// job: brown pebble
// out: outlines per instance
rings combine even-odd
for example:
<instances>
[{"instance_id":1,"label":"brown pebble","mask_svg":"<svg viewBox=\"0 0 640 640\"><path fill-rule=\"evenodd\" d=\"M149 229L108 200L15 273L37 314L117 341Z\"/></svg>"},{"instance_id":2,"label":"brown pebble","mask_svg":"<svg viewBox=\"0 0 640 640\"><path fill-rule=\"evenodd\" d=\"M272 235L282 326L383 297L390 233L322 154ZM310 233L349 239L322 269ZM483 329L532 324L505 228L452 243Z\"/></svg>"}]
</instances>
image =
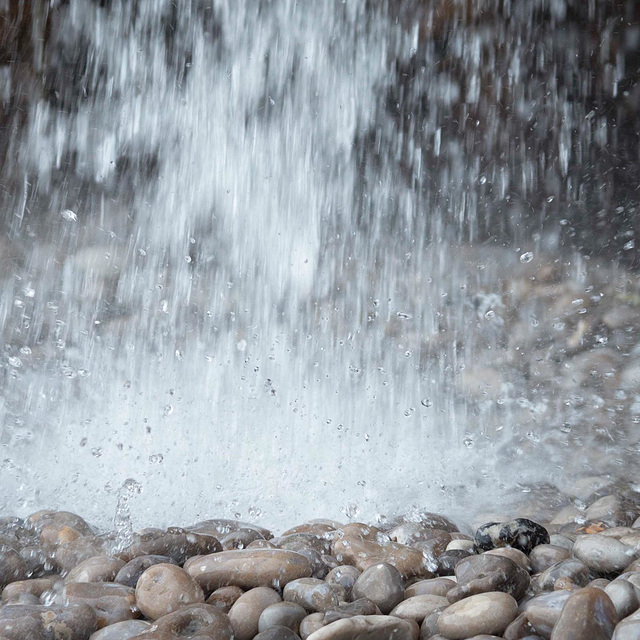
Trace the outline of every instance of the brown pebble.
<instances>
[{"instance_id":1,"label":"brown pebble","mask_svg":"<svg viewBox=\"0 0 640 640\"><path fill-rule=\"evenodd\" d=\"M264 610L271 605L283 601L276 591L267 587L256 587L243 594L234 604L229 613L229 617L237 640L251 640L259 631L259 619Z\"/></svg>"},{"instance_id":2,"label":"brown pebble","mask_svg":"<svg viewBox=\"0 0 640 640\"><path fill-rule=\"evenodd\" d=\"M221 587L213 592L206 601L207 604L215 606L225 613L228 613L233 605L244 592L243 590L236 586L229 586L225 587Z\"/></svg>"}]
</instances>

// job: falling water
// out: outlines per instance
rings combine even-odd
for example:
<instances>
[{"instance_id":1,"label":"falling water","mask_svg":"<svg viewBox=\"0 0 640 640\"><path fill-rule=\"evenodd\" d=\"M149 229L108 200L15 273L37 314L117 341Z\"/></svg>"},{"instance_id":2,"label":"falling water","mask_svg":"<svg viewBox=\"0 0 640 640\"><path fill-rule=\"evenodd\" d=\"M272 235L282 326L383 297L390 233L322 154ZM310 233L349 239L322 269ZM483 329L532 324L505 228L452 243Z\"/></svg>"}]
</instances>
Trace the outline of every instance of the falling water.
<instances>
[{"instance_id":1,"label":"falling water","mask_svg":"<svg viewBox=\"0 0 640 640\"><path fill-rule=\"evenodd\" d=\"M612 260L596 261L600 239L583 221L585 212L605 211L614 253L633 240L634 203L616 180L625 161L621 114L637 96L625 90L625 50L639 35L630 29L622 38L616 17L589 2L584 19L598 26L598 74L572 63L592 51L566 0L485 2L245 1L232 0L12 2L0 4L24 30L20 47L3 69L6 133L3 189L2 298L2 507L23 513L47 506L66 507L105 524L124 506L139 523L178 523L215 514L274 523L307 517L368 518L417 506L455 511L537 481L561 480L573 425L593 413L590 395L577 415L554 385L534 385L520 345L533 345L545 304L527 297L526 283L566 283L576 315L605 284L634 288ZM555 353L538 349L544 362L559 367ZM573 314L562 320L572 334L581 326ZM611 128L612 108L621 126ZM605 109L591 95L609 99ZM622 257L636 258L634 244Z\"/></svg>"}]
</instances>

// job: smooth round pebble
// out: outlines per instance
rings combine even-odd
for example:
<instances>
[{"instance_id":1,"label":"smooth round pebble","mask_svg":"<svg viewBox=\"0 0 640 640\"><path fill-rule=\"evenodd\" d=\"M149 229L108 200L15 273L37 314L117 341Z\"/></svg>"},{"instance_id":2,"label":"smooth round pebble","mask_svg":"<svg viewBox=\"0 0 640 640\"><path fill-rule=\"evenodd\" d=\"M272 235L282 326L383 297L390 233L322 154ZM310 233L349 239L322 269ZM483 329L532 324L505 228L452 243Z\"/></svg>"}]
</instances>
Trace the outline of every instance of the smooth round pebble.
<instances>
[{"instance_id":1,"label":"smooth round pebble","mask_svg":"<svg viewBox=\"0 0 640 640\"><path fill-rule=\"evenodd\" d=\"M234 603L228 615L237 640L251 640L259 631L259 620L265 609L274 604L282 602L280 595L273 589L266 587L257 587L246 592Z\"/></svg>"},{"instance_id":2,"label":"smooth round pebble","mask_svg":"<svg viewBox=\"0 0 640 640\"><path fill-rule=\"evenodd\" d=\"M573 554L590 569L599 573L621 573L635 558L634 549L613 538L597 534L579 535L573 547Z\"/></svg>"},{"instance_id":3,"label":"smooth round pebble","mask_svg":"<svg viewBox=\"0 0 640 640\"><path fill-rule=\"evenodd\" d=\"M491 592L471 596L453 604L442 612L438 621L438 632L449 640L463 640L474 635L485 634L501 635L517 615L518 607L517 601L507 593L499 592Z\"/></svg>"},{"instance_id":4,"label":"smooth round pebble","mask_svg":"<svg viewBox=\"0 0 640 640\"><path fill-rule=\"evenodd\" d=\"M269 606L263 610L260 616L258 624L258 628L260 632L266 631L272 627L287 627L297 632L302 621L307 616L307 612L304 607L293 602L279 602Z\"/></svg>"},{"instance_id":5,"label":"smooth round pebble","mask_svg":"<svg viewBox=\"0 0 640 640\"><path fill-rule=\"evenodd\" d=\"M321 611L325 611L331 608L338 606L339 601L335 588L331 585L322 580L313 578L301 578L290 582L284 587L283 594L283 599L300 605L306 609L309 613Z\"/></svg>"},{"instance_id":6,"label":"smooth round pebble","mask_svg":"<svg viewBox=\"0 0 640 640\"><path fill-rule=\"evenodd\" d=\"M618 616L610 598L603 590L587 587L571 594L567 601L551 634L551 640L609 640L618 622Z\"/></svg>"},{"instance_id":7,"label":"smooth round pebble","mask_svg":"<svg viewBox=\"0 0 640 640\"><path fill-rule=\"evenodd\" d=\"M404 599L404 585L402 577L395 567L386 563L379 563L368 568L357 579L352 589L352 595L353 599L367 598L376 604L383 614L387 614Z\"/></svg>"}]
</instances>

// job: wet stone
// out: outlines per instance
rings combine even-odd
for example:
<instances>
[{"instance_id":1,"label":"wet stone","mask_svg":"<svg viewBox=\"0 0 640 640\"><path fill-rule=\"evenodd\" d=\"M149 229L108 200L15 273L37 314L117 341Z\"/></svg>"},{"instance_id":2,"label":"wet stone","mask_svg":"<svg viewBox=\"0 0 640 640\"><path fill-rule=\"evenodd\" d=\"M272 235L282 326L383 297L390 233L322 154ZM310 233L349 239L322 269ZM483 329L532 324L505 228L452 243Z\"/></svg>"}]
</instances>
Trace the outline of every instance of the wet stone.
<instances>
[{"instance_id":1,"label":"wet stone","mask_svg":"<svg viewBox=\"0 0 640 640\"><path fill-rule=\"evenodd\" d=\"M603 590L610 598L615 608L620 620L634 613L640 606L640 592L632 583L622 579L617 579L608 584Z\"/></svg>"},{"instance_id":2,"label":"wet stone","mask_svg":"<svg viewBox=\"0 0 640 640\"><path fill-rule=\"evenodd\" d=\"M251 543L257 540L264 540L264 536L260 532L255 529L241 528L237 530L229 533L220 539L220 541L223 550L245 549Z\"/></svg>"},{"instance_id":3,"label":"wet stone","mask_svg":"<svg viewBox=\"0 0 640 640\"><path fill-rule=\"evenodd\" d=\"M305 608L309 613L323 611L336 607L339 601L335 589L329 584L322 580L311 578L301 578L290 582L284 587L283 594L283 599L287 601L296 603Z\"/></svg>"},{"instance_id":4,"label":"wet stone","mask_svg":"<svg viewBox=\"0 0 640 640\"><path fill-rule=\"evenodd\" d=\"M22 557L15 551L10 549L0 551L0 588L4 589L7 585L13 582L23 580L28 577L28 568L26 563Z\"/></svg>"},{"instance_id":5,"label":"wet stone","mask_svg":"<svg viewBox=\"0 0 640 640\"><path fill-rule=\"evenodd\" d=\"M357 616L337 621L323 627L308 636L307 640L364 640L414 640L416 627L414 622L388 616Z\"/></svg>"},{"instance_id":6,"label":"wet stone","mask_svg":"<svg viewBox=\"0 0 640 640\"><path fill-rule=\"evenodd\" d=\"M214 606L218 608L225 613L228 613L233 605L244 592L243 590L235 586L229 586L227 587L221 587L213 592L206 601L206 604Z\"/></svg>"},{"instance_id":7,"label":"wet stone","mask_svg":"<svg viewBox=\"0 0 640 640\"><path fill-rule=\"evenodd\" d=\"M0 637L5 637L9 640L86 640L97 628L97 619L94 610L88 605L81 604L77 605L47 607L42 605L9 605L0 608Z\"/></svg>"},{"instance_id":8,"label":"wet stone","mask_svg":"<svg viewBox=\"0 0 640 640\"><path fill-rule=\"evenodd\" d=\"M502 547L487 551L484 555L494 555L508 558L517 564L524 570L528 572L532 570L530 559L527 555L517 549L510 547Z\"/></svg>"},{"instance_id":9,"label":"wet stone","mask_svg":"<svg viewBox=\"0 0 640 640\"><path fill-rule=\"evenodd\" d=\"M406 599L401 602L391 611L390 615L405 619L409 619L413 620L419 624L421 624L425 618L435 610L442 607L446 607L449 603L447 598L441 596L427 595L419 595Z\"/></svg>"},{"instance_id":10,"label":"wet stone","mask_svg":"<svg viewBox=\"0 0 640 640\"><path fill-rule=\"evenodd\" d=\"M187 640L191 639L204 640L240 640L234 637L234 632L228 616L214 607L204 604L195 604L186 606L172 613L159 618L155 623L140 634L130 639L137 640Z\"/></svg>"},{"instance_id":11,"label":"wet stone","mask_svg":"<svg viewBox=\"0 0 640 640\"><path fill-rule=\"evenodd\" d=\"M265 631L260 633L254 637L254 640L300 640L300 638L294 631L287 627L273 627Z\"/></svg>"},{"instance_id":12,"label":"wet stone","mask_svg":"<svg viewBox=\"0 0 640 640\"><path fill-rule=\"evenodd\" d=\"M114 582L135 588L137 584L138 580L145 570L157 564L175 564L175 561L167 556L153 555L140 556L129 561L120 569L114 579Z\"/></svg>"},{"instance_id":13,"label":"wet stone","mask_svg":"<svg viewBox=\"0 0 640 640\"><path fill-rule=\"evenodd\" d=\"M258 587L245 592L234 604L229 613L229 617L237 640L251 640L259 631L259 621L262 614L267 608L282 601L280 596L275 590L265 587Z\"/></svg>"},{"instance_id":14,"label":"wet stone","mask_svg":"<svg viewBox=\"0 0 640 640\"><path fill-rule=\"evenodd\" d=\"M451 589L447 594L448 601L453 603L469 596L481 593L501 591L509 594L518 600L524 596L530 584L530 578L528 573L514 562L508 558L486 554L473 556L460 561L456 567L455 574L457 578L457 586Z\"/></svg>"},{"instance_id":15,"label":"wet stone","mask_svg":"<svg viewBox=\"0 0 640 640\"><path fill-rule=\"evenodd\" d=\"M243 550L227 551L204 556L189 564L187 571L205 590L212 591L223 586L235 585L245 589L249 589L260 586L270 586L283 587L292 580L311 576L312 570L309 560L298 553L276 549L257 549L255 550Z\"/></svg>"},{"instance_id":16,"label":"wet stone","mask_svg":"<svg viewBox=\"0 0 640 640\"><path fill-rule=\"evenodd\" d=\"M471 552L463 550L451 550L440 555L437 559L437 571L439 576L451 576L455 575L455 568L460 561L473 555Z\"/></svg>"},{"instance_id":17,"label":"wet stone","mask_svg":"<svg viewBox=\"0 0 640 640\"><path fill-rule=\"evenodd\" d=\"M570 591L555 591L536 596L522 605L521 610L527 615L527 619L537 632L545 637L549 637L553 628L557 622L564 606L571 595Z\"/></svg>"},{"instance_id":18,"label":"wet stone","mask_svg":"<svg viewBox=\"0 0 640 640\"><path fill-rule=\"evenodd\" d=\"M357 579L361 575L361 571L355 567L348 565L340 565L329 572L325 578L325 581L330 584L338 585L344 588L347 595L349 595Z\"/></svg>"},{"instance_id":19,"label":"wet stone","mask_svg":"<svg viewBox=\"0 0 640 640\"><path fill-rule=\"evenodd\" d=\"M260 533L264 539L270 540L274 535L267 529L253 524L237 520L221 519L213 519L206 520L184 528L188 531L210 535L218 538L223 537L229 533L243 529L251 529Z\"/></svg>"},{"instance_id":20,"label":"wet stone","mask_svg":"<svg viewBox=\"0 0 640 640\"><path fill-rule=\"evenodd\" d=\"M571 594L564 607L551 635L551 640L610 640L618 621L618 617L613 603L603 590L591 588L585 588Z\"/></svg>"},{"instance_id":21,"label":"wet stone","mask_svg":"<svg viewBox=\"0 0 640 640\"><path fill-rule=\"evenodd\" d=\"M133 637L141 633L151 626L149 622L138 620L128 620L109 625L94 633L90 636L89 640L129 640Z\"/></svg>"},{"instance_id":22,"label":"wet stone","mask_svg":"<svg viewBox=\"0 0 640 640\"><path fill-rule=\"evenodd\" d=\"M534 573L540 573L557 563L569 558L571 554L570 550L550 544L542 544L534 548L529 556L529 560L531 563L531 567Z\"/></svg>"},{"instance_id":23,"label":"wet stone","mask_svg":"<svg viewBox=\"0 0 640 640\"><path fill-rule=\"evenodd\" d=\"M218 539L212 535L202 534L178 528L170 528L165 531L161 530L152 530L136 534L133 543L118 555L128 562L137 556L160 555L170 557L174 562L180 565L184 564L187 559L199 555L204 555L219 552L222 548Z\"/></svg>"},{"instance_id":24,"label":"wet stone","mask_svg":"<svg viewBox=\"0 0 640 640\"><path fill-rule=\"evenodd\" d=\"M615 573L621 573L635 558L634 549L611 537L607 537L599 534L580 535L573 546L573 554L593 571L604 574Z\"/></svg>"},{"instance_id":25,"label":"wet stone","mask_svg":"<svg viewBox=\"0 0 640 640\"><path fill-rule=\"evenodd\" d=\"M518 606L516 600L511 596L502 592L493 592L474 595L457 602L442 612L438 621L438 627L439 633L450 640L462 640L480 634L501 635L517 615Z\"/></svg>"},{"instance_id":26,"label":"wet stone","mask_svg":"<svg viewBox=\"0 0 640 640\"><path fill-rule=\"evenodd\" d=\"M316 631L324 626L325 626L324 618L326 614L320 613L314 613L305 617L300 624L299 630L299 634L302 640L306 640L310 636Z\"/></svg>"},{"instance_id":27,"label":"wet stone","mask_svg":"<svg viewBox=\"0 0 640 640\"><path fill-rule=\"evenodd\" d=\"M404 583L399 571L393 566L386 563L379 563L365 570L355 583L352 590L353 599L366 598L375 603L383 614L387 614L404 599Z\"/></svg>"},{"instance_id":28,"label":"wet stone","mask_svg":"<svg viewBox=\"0 0 640 640\"><path fill-rule=\"evenodd\" d=\"M535 588L542 590L552 590L557 580L561 578L568 578L574 583L579 586L585 586L589 581L589 568L581 561L574 558L570 558L553 565L538 576L535 580Z\"/></svg>"},{"instance_id":29,"label":"wet stone","mask_svg":"<svg viewBox=\"0 0 640 640\"><path fill-rule=\"evenodd\" d=\"M405 588L405 599L418 595L425 595L446 596L446 595L450 589L456 586L456 582L448 578L435 578L418 581Z\"/></svg>"},{"instance_id":30,"label":"wet stone","mask_svg":"<svg viewBox=\"0 0 640 640\"><path fill-rule=\"evenodd\" d=\"M60 579L59 576L50 576L52 577L39 578L27 580L23 580L10 583L2 590L2 602L5 603L12 598L22 594L31 594L38 597L44 592L53 588L54 583Z\"/></svg>"},{"instance_id":31,"label":"wet stone","mask_svg":"<svg viewBox=\"0 0 640 640\"><path fill-rule=\"evenodd\" d=\"M112 582L118 573L126 564L120 559L104 555L100 555L86 559L71 569L64 579L64 584L69 584L79 582Z\"/></svg>"},{"instance_id":32,"label":"wet stone","mask_svg":"<svg viewBox=\"0 0 640 640\"><path fill-rule=\"evenodd\" d=\"M265 608L261 614L258 623L258 628L261 633L273 627L286 627L297 632L302 621L307 615L305 608L298 604L291 602L279 602Z\"/></svg>"},{"instance_id":33,"label":"wet stone","mask_svg":"<svg viewBox=\"0 0 640 640\"><path fill-rule=\"evenodd\" d=\"M427 616L425 618L420 626L420 640L426 640L430 639L438 634L438 621L441 614L447 607L442 606L434 610Z\"/></svg>"},{"instance_id":34,"label":"wet stone","mask_svg":"<svg viewBox=\"0 0 640 640\"><path fill-rule=\"evenodd\" d=\"M64 602L74 604L89 604L96 613L98 629L118 622L129 620L139 617L135 594L132 588L113 583L79 583L65 585L62 592Z\"/></svg>"},{"instance_id":35,"label":"wet stone","mask_svg":"<svg viewBox=\"0 0 640 640\"><path fill-rule=\"evenodd\" d=\"M541 525L525 518L519 518L503 523L488 523L480 527L476 532L474 539L477 550L485 551L495 548L509 546L517 549L526 554L530 553L533 548L540 544L548 544L550 540L548 531Z\"/></svg>"},{"instance_id":36,"label":"wet stone","mask_svg":"<svg viewBox=\"0 0 640 640\"><path fill-rule=\"evenodd\" d=\"M150 567L142 575L137 583L135 594L138 607L145 617L155 620L186 605L204 603L204 594L198 583L185 571L180 567L170 564L158 564Z\"/></svg>"},{"instance_id":37,"label":"wet stone","mask_svg":"<svg viewBox=\"0 0 640 640\"><path fill-rule=\"evenodd\" d=\"M323 619L324 625L329 624L338 620L359 615L380 615L381 613L376 604L367 598L361 598L349 603L342 603L335 609L325 612Z\"/></svg>"},{"instance_id":38,"label":"wet stone","mask_svg":"<svg viewBox=\"0 0 640 640\"><path fill-rule=\"evenodd\" d=\"M107 547L107 540L96 536L88 536L79 538L65 544L60 545L56 550L54 556L55 564L61 572L68 572L82 562L97 556L102 556L106 553Z\"/></svg>"}]
</instances>

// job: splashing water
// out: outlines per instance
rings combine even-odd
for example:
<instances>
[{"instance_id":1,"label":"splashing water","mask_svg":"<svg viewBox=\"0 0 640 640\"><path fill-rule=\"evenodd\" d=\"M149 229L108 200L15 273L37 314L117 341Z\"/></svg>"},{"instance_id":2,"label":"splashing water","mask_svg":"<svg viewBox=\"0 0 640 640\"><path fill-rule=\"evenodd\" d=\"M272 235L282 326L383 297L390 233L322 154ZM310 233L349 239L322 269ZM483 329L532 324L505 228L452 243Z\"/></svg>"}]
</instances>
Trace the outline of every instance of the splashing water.
<instances>
[{"instance_id":1,"label":"splashing water","mask_svg":"<svg viewBox=\"0 0 640 640\"><path fill-rule=\"evenodd\" d=\"M598 121L558 88L549 104L524 82L523 69L528 49L523 41L508 52L509 66L497 80L517 94L508 132L529 130L533 111L558 135L545 167L501 137L498 105L488 107L486 75L506 62L489 56L490 34L470 16L442 40L434 20L438 3L422 3L413 21L393 2L374 10L368 2L217 1L145 2L70 0L66 5L32 6L33 29L46 24L47 40L28 52L45 88L31 88L27 116L12 140L15 163L6 170L7 241L1 246L4 294L0 303L5 345L2 401L2 476L8 509L27 511L50 505L74 509L105 523L115 511L121 536L130 534L132 522L182 522L208 516L259 515L266 523L315 516L362 518L416 504L450 508L476 498L483 478L502 491L497 453L514 433L537 433L519 419L546 411L547 399L526 397L523 379L506 375L508 334L504 287L511 277L537 278L546 252L558 252L561 231L541 224L532 240L519 230L523 207L538 198L542 217L575 196L572 124L579 123L580 135L597 136ZM507 220L503 246L473 247L498 220ZM514 26L494 37L508 43L531 15L514 7ZM561 2L554 2L552 24L562 26ZM115 494L103 491L106 482L124 488ZM569 259L559 269L581 273ZM576 41L555 54L570 56ZM535 132L528 141L542 154Z\"/></svg>"}]
</instances>

